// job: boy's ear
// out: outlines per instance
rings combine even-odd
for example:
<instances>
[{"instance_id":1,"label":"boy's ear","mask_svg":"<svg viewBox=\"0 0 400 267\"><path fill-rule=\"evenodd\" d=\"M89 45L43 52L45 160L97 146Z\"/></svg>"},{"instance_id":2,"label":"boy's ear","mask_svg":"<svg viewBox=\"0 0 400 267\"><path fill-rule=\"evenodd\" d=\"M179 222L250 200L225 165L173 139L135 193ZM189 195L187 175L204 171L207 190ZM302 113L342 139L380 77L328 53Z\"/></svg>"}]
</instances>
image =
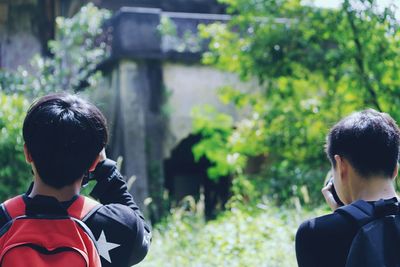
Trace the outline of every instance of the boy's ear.
<instances>
[{"instance_id":1,"label":"boy's ear","mask_svg":"<svg viewBox=\"0 0 400 267\"><path fill-rule=\"evenodd\" d=\"M394 170L392 177L394 179L398 176L399 166L399 164L397 163Z\"/></svg>"},{"instance_id":2,"label":"boy's ear","mask_svg":"<svg viewBox=\"0 0 400 267\"><path fill-rule=\"evenodd\" d=\"M98 155L91 165L89 169L89 172L93 172L95 169L100 160L100 155Z\"/></svg>"},{"instance_id":3,"label":"boy's ear","mask_svg":"<svg viewBox=\"0 0 400 267\"><path fill-rule=\"evenodd\" d=\"M334 158L336 163L336 167L340 176L341 179L345 179L347 177L348 169L348 165L347 167L348 162L340 156L338 155L334 155Z\"/></svg>"},{"instance_id":4,"label":"boy's ear","mask_svg":"<svg viewBox=\"0 0 400 267\"><path fill-rule=\"evenodd\" d=\"M33 162L32 157L29 151L28 150L27 146L28 145L24 144L24 152L25 158L27 163L31 164Z\"/></svg>"}]
</instances>

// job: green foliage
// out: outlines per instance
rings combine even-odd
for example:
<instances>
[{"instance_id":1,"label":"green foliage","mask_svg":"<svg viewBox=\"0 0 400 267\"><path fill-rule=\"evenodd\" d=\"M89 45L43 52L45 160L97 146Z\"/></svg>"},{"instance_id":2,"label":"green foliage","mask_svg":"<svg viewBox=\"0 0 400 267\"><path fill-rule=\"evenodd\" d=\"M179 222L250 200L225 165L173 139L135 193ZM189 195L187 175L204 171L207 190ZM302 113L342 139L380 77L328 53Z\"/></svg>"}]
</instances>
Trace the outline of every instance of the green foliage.
<instances>
[{"instance_id":1,"label":"green foliage","mask_svg":"<svg viewBox=\"0 0 400 267\"><path fill-rule=\"evenodd\" d=\"M233 103L242 115L231 129L224 129L221 135L220 114L198 109L195 113L195 131L203 135L203 140L193 149L197 157L205 156L214 163L212 177L224 176L229 172L237 181L233 184L250 183L254 186L245 186L250 192L240 191L246 199L267 194L280 201L285 201L295 196L306 202L310 200L307 191L314 202L320 200L320 189L326 173L330 167L323 150L326 134L334 122L353 111L371 107L391 114L395 119L400 120L399 101L399 65L400 39L399 24L394 15L394 6L382 10L377 7L377 0L345 1L339 10L329 10L303 5L297 0L272 1L244 0L224 0L233 19L227 24L217 23L199 28L203 37L210 39L210 50L203 55L204 63L213 65L223 70L236 73L245 81L258 80L258 87L251 90L225 87L220 90L221 102ZM225 121L234 120L227 115L223 115Z\"/></svg>"},{"instance_id":2,"label":"green foliage","mask_svg":"<svg viewBox=\"0 0 400 267\"><path fill-rule=\"evenodd\" d=\"M196 134L201 133L204 138L200 145L193 146L193 153L196 161L200 160L202 156L206 156L211 162L219 162L208 169L208 174L210 178L215 179L222 175L227 175L234 171L232 168L238 168L233 162L227 161L225 157L230 157L229 152L229 148L226 143L226 140L232 130L233 125L233 121L231 117L224 114L218 114L214 116L216 112L215 107L207 106L202 110L194 108L191 115L195 118L194 123L194 133Z\"/></svg>"},{"instance_id":3,"label":"green foliage","mask_svg":"<svg viewBox=\"0 0 400 267\"><path fill-rule=\"evenodd\" d=\"M291 208L279 209L269 204L263 204L253 209L233 208L214 221L205 222L198 212L182 209L175 210L170 218L163 224L158 225L154 230L152 246L148 256L137 266L144 267L162 266L167 267L173 266L188 267L204 266L211 267L229 266L233 267L252 266L267 266L276 267L296 266L294 243L295 233L298 226L304 218L321 214L322 210L315 211L311 214L304 212L299 212Z\"/></svg>"},{"instance_id":4,"label":"green foliage","mask_svg":"<svg viewBox=\"0 0 400 267\"><path fill-rule=\"evenodd\" d=\"M162 35L163 40L162 44L163 46L163 50L166 51L172 50L177 51L181 53L186 52L197 53L202 50L202 46L203 40L199 37L197 33L192 31L188 29L182 32L183 33L178 33L176 25L172 19L165 14L163 14L158 28L159 33Z\"/></svg>"},{"instance_id":5,"label":"green foliage","mask_svg":"<svg viewBox=\"0 0 400 267\"><path fill-rule=\"evenodd\" d=\"M33 99L52 92L63 91L76 91L88 86L93 88L102 76L96 70L99 63L104 60L107 54L106 46L101 37L101 25L110 15L109 11L97 9L93 4L87 4L73 18L56 18L56 39L47 43L53 57L47 58L37 55L32 59L30 68L19 67L17 71L0 70L0 178L2 182L0 186L0 199L4 200L14 195L24 192L30 182L31 172L29 166L25 161L23 150L22 125L29 102Z\"/></svg>"},{"instance_id":6,"label":"green foliage","mask_svg":"<svg viewBox=\"0 0 400 267\"><path fill-rule=\"evenodd\" d=\"M0 104L1 108L0 113L0 176L1 183L0 190L0 199L4 200L14 195L19 194L27 189L29 182L28 178L31 177L30 169L28 164L26 164L23 151L23 143L21 130L21 126L24 116L29 104L25 98L17 94L7 95L0 93Z\"/></svg>"},{"instance_id":7,"label":"green foliage","mask_svg":"<svg viewBox=\"0 0 400 267\"><path fill-rule=\"evenodd\" d=\"M5 92L20 93L30 97L37 97L48 93L67 90L72 91L77 91L87 87L91 88L95 87L102 75L97 70L98 65L106 58L108 49L102 34L102 23L111 16L110 12L106 10L97 8L93 4L89 3L80 10L77 14L70 18L57 17L56 22L56 39L49 41L48 46L52 57L46 58L38 54L32 58L29 70L21 66L16 72L11 72L4 70L0 71L0 90Z\"/></svg>"}]
</instances>

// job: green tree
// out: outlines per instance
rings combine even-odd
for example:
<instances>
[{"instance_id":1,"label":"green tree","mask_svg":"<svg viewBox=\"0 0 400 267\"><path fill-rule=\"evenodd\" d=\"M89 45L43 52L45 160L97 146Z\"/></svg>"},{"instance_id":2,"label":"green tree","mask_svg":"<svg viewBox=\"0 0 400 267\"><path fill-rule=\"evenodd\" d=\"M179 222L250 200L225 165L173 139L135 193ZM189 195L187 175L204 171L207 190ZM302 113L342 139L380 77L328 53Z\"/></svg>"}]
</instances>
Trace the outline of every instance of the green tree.
<instances>
[{"instance_id":1,"label":"green tree","mask_svg":"<svg viewBox=\"0 0 400 267\"><path fill-rule=\"evenodd\" d=\"M194 110L195 131L203 135L203 139L193 150L197 158L205 155L214 163L209 176L214 177L226 175L226 169L234 178L234 193L250 198L258 199L261 195L268 194L283 202L297 195L305 202L320 200L319 193L324 177L330 166L324 154L323 148L328 130L339 118L353 111L370 107L389 113L396 119L400 119L400 112L397 108L400 100L399 71L400 34L398 30L399 24L395 17L395 5L381 9L374 0L345 1L340 9L325 9L302 5L300 0L265 1L251 0L223 0L232 16L232 20L227 24L217 23L200 28L203 36L210 39L210 51L204 54L204 63L213 65L223 70L236 73L245 81L258 80L258 87L246 92L241 88L224 87L220 91L220 98L225 103L233 103L245 115L232 127L225 130L221 141L221 125L215 123L220 115L212 115L206 110ZM263 163L254 171L248 171L250 164L261 158ZM209 156L222 150L226 155Z\"/></svg>"},{"instance_id":2,"label":"green tree","mask_svg":"<svg viewBox=\"0 0 400 267\"><path fill-rule=\"evenodd\" d=\"M108 10L100 9L90 3L82 7L79 12L70 18L56 17L56 38L47 43L52 57L44 57L40 55L35 55L31 60L29 70L21 65L15 73L5 70L0 70L0 90L9 93L18 93L26 96L30 98L34 98L48 93L60 91L79 91L88 88L94 88L101 78L101 74L97 68L106 58L109 51L109 47L106 42L107 35L103 35L102 23L112 15Z\"/></svg>"}]
</instances>

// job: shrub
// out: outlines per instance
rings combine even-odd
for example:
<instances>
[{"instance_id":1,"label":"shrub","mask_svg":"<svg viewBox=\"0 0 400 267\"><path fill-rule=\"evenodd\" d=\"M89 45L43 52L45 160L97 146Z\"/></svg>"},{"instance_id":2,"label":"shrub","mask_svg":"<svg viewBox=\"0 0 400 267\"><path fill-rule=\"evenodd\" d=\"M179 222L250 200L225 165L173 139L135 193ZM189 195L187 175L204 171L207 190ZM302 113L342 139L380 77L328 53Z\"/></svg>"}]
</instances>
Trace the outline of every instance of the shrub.
<instances>
[{"instance_id":1,"label":"shrub","mask_svg":"<svg viewBox=\"0 0 400 267\"><path fill-rule=\"evenodd\" d=\"M16 94L8 95L0 92L0 165L0 199L2 201L14 195L19 194L25 191L30 182L31 173L29 166L25 161L23 150L22 125L25 114L29 104L28 100L22 96Z\"/></svg>"},{"instance_id":2,"label":"shrub","mask_svg":"<svg viewBox=\"0 0 400 267\"><path fill-rule=\"evenodd\" d=\"M312 213L301 211L297 211L293 208L283 209L267 204L263 204L253 209L233 208L220 216L217 220L206 222L197 214L180 209L173 212L171 216L166 222L155 227L152 245L148 256L138 267L151 267L156 266L171 267L175 266L184 267L198 267L202 266L213 267L230 266L228 267L259 266L278 267L296 266L295 250L294 243L295 235L298 225L307 217L322 213L322 209Z\"/></svg>"}]
</instances>

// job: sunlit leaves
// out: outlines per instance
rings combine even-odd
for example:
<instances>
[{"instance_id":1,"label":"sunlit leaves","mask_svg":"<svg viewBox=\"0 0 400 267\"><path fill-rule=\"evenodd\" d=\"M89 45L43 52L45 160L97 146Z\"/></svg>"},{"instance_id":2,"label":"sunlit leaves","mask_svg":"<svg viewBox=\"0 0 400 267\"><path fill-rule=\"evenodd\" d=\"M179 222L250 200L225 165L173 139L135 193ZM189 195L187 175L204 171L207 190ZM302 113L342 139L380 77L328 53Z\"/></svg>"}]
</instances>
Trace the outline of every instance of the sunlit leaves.
<instances>
[{"instance_id":1,"label":"sunlit leaves","mask_svg":"<svg viewBox=\"0 0 400 267\"><path fill-rule=\"evenodd\" d=\"M263 202L253 209L246 209L235 207L221 216L217 220L206 222L199 216L195 216L192 211L175 210L172 216L163 224L158 225L154 231L152 247L147 258L139 265L144 267L151 266L162 266L166 267L179 266L185 267L202 266L216 267L225 266L237 267L248 266L280 266L285 267L296 266L296 261L294 245L295 232L298 226L305 218L321 214L321 210L315 211L311 214L303 212L299 213L287 207L279 209L267 202Z\"/></svg>"},{"instance_id":2,"label":"sunlit leaves","mask_svg":"<svg viewBox=\"0 0 400 267\"><path fill-rule=\"evenodd\" d=\"M215 164L207 170L210 177L215 179L231 173L235 165L230 164L233 162L229 159L229 151L227 146L227 139L232 131L233 124L233 120L230 116L223 114L217 114L216 109L210 106L205 106L204 109L195 108L192 112L192 116L194 117L194 133L200 133L204 139L200 144L193 147L193 153L196 161L200 160L201 157L205 157Z\"/></svg>"},{"instance_id":3,"label":"sunlit leaves","mask_svg":"<svg viewBox=\"0 0 400 267\"><path fill-rule=\"evenodd\" d=\"M377 8L377 1L345 1L340 9L332 9L326 10L314 7L300 5L300 1L223 0L228 4L228 11L232 13L232 19L226 26L220 23L200 28L204 37L211 38L210 49L204 56L204 63L213 65L224 70L237 73L243 80L257 79L260 87L256 90L246 91L239 88L225 87L220 90L220 98L224 104L234 104L242 116L231 131L226 131L226 144L219 150L227 155L240 155L244 163L251 163L254 157L265 159L255 175L247 175L248 179L256 182L258 190L264 190L280 200L286 200L295 194L301 196L300 188L308 187L313 202L318 196L325 172L330 168L324 154L323 147L328 130L339 118L356 110L373 108L388 112L396 119L400 120L399 54L400 50L399 24L394 17L394 5L384 10ZM243 180L246 175L233 168L230 174ZM197 147L213 139L213 135L207 134ZM225 157L221 156L210 160L217 165ZM209 146L207 150L220 149L216 146ZM213 124L211 120L207 129L208 133ZM241 165L239 170L245 170L246 166Z\"/></svg>"},{"instance_id":4,"label":"sunlit leaves","mask_svg":"<svg viewBox=\"0 0 400 267\"><path fill-rule=\"evenodd\" d=\"M23 93L28 96L33 97L53 92L65 90L76 91L81 90L86 87L94 87L99 80L99 75L97 71L98 66L107 56L108 49L104 39L102 39L102 23L111 16L109 11L99 9L92 4L88 4L82 8L76 15L70 18L57 17L56 22L56 39L48 42L48 47L52 56L48 57L37 55L32 58L29 70L21 67L14 73L10 73L4 70L0 72L0 77L6 79L0 79L0 89L7 92Z\"/></svg>"},{"instance_id":5,"label":"sunlit leaves","mask_svg":"<svg viewBox=\"0 0 400 267\"><path fill-rule=\"evenodd\" d=\"M0 113L0 178L1 182L0 191L0 197L2 201L14 195L19 194L27 189L27 185L29 184L29 179L31 176L29 166L25 161L23 150L23 142L21 129L24 116L29 104L27 100L22 96L16 94L10 95L5 95L4 93L0 93L0 104L1 108Z\"/></svg>"}]
</instances>

